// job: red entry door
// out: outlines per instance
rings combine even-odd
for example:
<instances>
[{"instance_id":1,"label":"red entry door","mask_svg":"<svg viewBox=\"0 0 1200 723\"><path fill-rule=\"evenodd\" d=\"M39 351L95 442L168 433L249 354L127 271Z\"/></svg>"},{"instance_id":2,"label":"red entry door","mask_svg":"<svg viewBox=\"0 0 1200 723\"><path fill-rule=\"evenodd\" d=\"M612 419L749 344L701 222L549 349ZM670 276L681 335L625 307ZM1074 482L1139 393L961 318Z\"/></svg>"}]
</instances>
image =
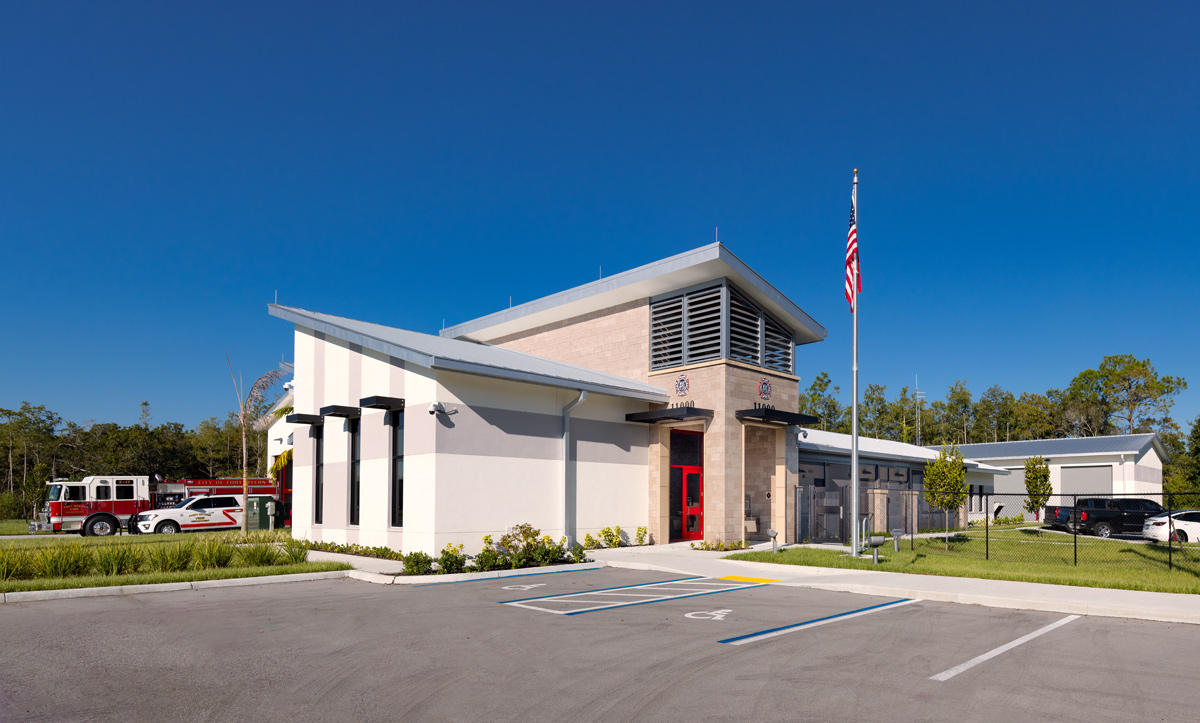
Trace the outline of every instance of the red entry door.
<instances>
[{"instance_id":1,"label":"red entry door","mask_svg":"<svg viewBox=\"0 0 1200 723\"><path fill-rule=\"evenodd\" d=\"M704 540L703 507L703 467L681 467L683 481L682 488L682 540Z\"/></svg>"}]
</instances>

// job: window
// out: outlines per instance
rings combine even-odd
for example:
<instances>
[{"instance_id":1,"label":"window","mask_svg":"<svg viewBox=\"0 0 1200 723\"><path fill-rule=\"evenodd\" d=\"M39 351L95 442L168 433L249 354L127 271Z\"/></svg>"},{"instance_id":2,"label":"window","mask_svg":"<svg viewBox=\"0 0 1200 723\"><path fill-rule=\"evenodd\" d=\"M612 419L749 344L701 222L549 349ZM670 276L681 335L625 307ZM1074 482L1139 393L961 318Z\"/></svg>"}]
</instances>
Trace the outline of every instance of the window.
<instances>
[{"instance_id":1,"label":"window","mask_svg":"<svg viewBox=\"0 0 1200 723\"><path fill-rule=\"evenodd\" d=\"M106 501L111 500L111 488L106 480L95 487L95 499L98 501Z\"/></svg>"},{"instance_id":2,"label":"window","mask_svg":"<svg viewBox=\"0 0 1200 723\"><path fill-rule=\"evenodd\" d=\"M651 301L651 335L650 365L654 370L725 358L791 374L794 367L794 340L789 330L725 280L707 287L678 293Z\"/></svg>"},{"instance_id":3,"label":"window","mask_svg":"<svg viewBox=\"0 0 1200 723\"><path fill-rule=\"evenodd\" d=\"M80 486L68 485L67 488L66 501L86 501L87 497L86 492L86 487L81 485Z\"/></svg>"},{"instance_id":4,"label":"window","mask_svg":"<svg viewBox=\"0 0 1200 723\"><path fill-rule=\"evenodd\" d=\"M314 497L313 501L314 507L313 520L314 524L322 524L323 520L323 426L315 425L310 428L314 444Z\"/></svg>"},{"instance_id":5,"label":"window","mask_svg":"<svg viewBox=\"0 0 1200 723\"><path fill-rule=\"evenodd\" d=\"M134 489L134 480L117 479L115 491L116 493L115 499L120 500L132 500L135 498Z\"/></svg>"},{"instance_id":6,"label":"window","mask_svg":"<svg viewBox=\"0 0 1200 723\"><path fill-rule=\"evenodd\" d=\"M358 525L360 516L360 486L361 444L360 419L349 419L348 423L350 438L349 493L349 525Z\"/></svg>"},{"instance_id":7,"label":"window","mask_svg":"<svg viewBox=\"0 0 1200 723\"><path fill-rule=\"evenodd\" d=\"M403 527L403 503L404 481L403 459L404 453L404 421L403 410L391 411L392 452L390 502L390 526L395 527Z\"/></svg>"},{"instance_id":8,"label":"window","mask_svg":"<svg viewBox=\"0 0 1200 723\"><path fill-rule=\"evenodd\" d=\"M210 509L242 507L240 503L236 498L225 496L210 499L208 506Z\"/></svg>"}]
</instances>

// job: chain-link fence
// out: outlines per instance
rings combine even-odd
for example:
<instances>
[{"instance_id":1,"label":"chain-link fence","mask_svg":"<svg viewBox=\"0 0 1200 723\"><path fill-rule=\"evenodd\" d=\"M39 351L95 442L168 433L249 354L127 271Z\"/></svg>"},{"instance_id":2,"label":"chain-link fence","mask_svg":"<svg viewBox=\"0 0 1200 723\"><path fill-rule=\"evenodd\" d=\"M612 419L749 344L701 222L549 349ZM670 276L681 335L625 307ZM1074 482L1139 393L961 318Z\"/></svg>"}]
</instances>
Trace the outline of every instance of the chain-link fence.
<instances>
[{"instance_id":1,"label":"chain-link fence","mask_svg":"<svg viewBox=\"0 0 1200 723\"><path fill-rule=\"evenodd\" d=\"M942 534L925 527L925 515L916 513L921 529L907 540L910 549L931 556L1045 566L1144 571L1149 574L1179 570L1200 575L1200 498L1196 495L1150 494L1052 495L1042 507L1031 507L1025 494L974 494L960 509L933 516Z\"/></svg>"}]
</instances>

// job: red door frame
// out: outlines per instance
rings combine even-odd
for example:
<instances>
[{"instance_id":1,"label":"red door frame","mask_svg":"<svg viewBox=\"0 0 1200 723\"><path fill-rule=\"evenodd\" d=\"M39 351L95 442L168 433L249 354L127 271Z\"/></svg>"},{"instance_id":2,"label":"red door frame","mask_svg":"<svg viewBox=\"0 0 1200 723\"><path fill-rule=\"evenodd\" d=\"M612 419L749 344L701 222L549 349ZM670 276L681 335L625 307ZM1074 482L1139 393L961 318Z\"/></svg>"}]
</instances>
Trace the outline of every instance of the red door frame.
<instances>
[{"instance_id":1,"label":"red door frame","mask_svg":"<svg viewBox=\"0 0 1200 723\"><path fill-rule=\"evenodd\" d=\"M693 466L680 466L683 479L682 539L686 540L704 540L703 504L703 467ZM689 480L690 476L695 476L696 492L694 505L689 505ZM688 531L688 519L692 514L698 518L695 531Z\"/></svg>"}]
</instances>

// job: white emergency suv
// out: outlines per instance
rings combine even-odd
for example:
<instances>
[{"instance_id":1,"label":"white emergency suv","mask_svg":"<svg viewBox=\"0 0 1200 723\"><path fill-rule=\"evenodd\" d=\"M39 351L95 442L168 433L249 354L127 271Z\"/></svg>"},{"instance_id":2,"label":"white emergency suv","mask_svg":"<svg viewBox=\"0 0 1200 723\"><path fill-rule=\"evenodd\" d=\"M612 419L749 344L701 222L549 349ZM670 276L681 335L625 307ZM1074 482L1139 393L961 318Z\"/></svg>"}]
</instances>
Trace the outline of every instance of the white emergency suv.
<instances>
[{"instance_id":1,"label":"white emergency suv","mask_svg":"<svg viewBox=\"0 0 1200 723\"><path fill-rule=\"evenodd\" d=\"M241 495L204 495L186 498L173 507L138 513L136 523L139 532L171 534L182 532L215 530L240 528L245 508ZM264 505L273 498L269 495L251 495L250 498L261 498Z\"/></svg>"}]
</instances>

